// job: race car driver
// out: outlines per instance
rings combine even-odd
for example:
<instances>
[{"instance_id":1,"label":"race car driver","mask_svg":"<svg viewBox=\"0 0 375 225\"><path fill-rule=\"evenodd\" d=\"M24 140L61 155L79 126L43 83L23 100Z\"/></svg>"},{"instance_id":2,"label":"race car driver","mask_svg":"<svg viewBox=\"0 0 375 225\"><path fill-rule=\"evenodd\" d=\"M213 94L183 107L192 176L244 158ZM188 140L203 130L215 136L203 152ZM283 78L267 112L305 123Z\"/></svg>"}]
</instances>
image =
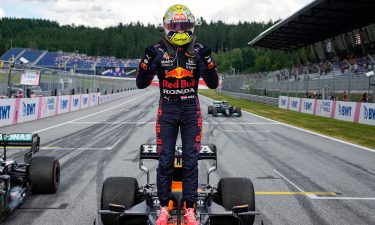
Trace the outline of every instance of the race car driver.
<instances>
[{"instance_id":1,"label":"race car driver","mask_svg":"<svg viewBox=\"0 0 375 225\"><path fill-rule=\"evenodd\" d=\"M170 6L163 17L163 23L165 34L157 44L146 48L144 57L140 63L136 81L138 88L142 89L148 87L156 74L159 80L160 96L156 125L156 135L157 149L159 156L159 163L157 171L157 187L161 208L156 225L167 225L169 216L168 204L171 197L171 191L175 146L179 131L181 132L182 148L183 176L182 180L183 186L183 197L186 207L184 218L187 225L198 225L194 208L197 199L198 179L198 154L200 149L202 126L202 118L197 91L200 77L202 77L209 88L215 89L218 85L218 75L214 62L211 57L211 49L203 44L197 41L193 33L196 22L194 16L186 6L178 4Z\"/></svg>"}]
</instances>

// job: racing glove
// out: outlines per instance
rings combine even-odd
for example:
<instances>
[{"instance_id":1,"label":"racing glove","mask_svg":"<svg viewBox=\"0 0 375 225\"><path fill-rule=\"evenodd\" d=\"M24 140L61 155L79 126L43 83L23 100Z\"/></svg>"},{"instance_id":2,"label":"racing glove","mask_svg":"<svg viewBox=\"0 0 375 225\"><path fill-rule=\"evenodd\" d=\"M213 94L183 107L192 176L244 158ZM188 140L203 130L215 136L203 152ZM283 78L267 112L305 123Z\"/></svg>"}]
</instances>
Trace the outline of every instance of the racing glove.
<instances>
[{"instance_id":1,"label":"racing glove","mask_svg":"<svg viewBox=\"0 0 375 225\"><path fill-rule=\"evenodd\" d=\"M210 70L215 68L215 64L212 59L211 54L211 48L210 48L207 46L203 46L198 52L199 55L203 61L205 65L206 69Z\"/></svg>"},{"instance_id":2,"label":"racing glove","mask_svg":"<svg viewBox=\"0 0 375 225\"><path fill-rule=\"evenodd\" d=\"M157 52L154 46L150 46L145 49L145 51L144 56L139 65L139 69L137 74L136 81L137 87L141 89L146 87L150 85L152 81L156 71L156 68L151 66L153 63L157 55Z\"/></svg>"},{"instance_id":3,"label":"racing glove","mask_svg":"<svg viewBox=\"0 0 375 225\"><path fill-rule=\"evenodd\" d=\"M201 69L201 75L209 88L213 89L217 88L218 84L218 75L215 64L211 56L211 50L208 46L204 46L198 50L198 53L202 61L204 66L205 67Z\"/></svg>"}]
</instances>

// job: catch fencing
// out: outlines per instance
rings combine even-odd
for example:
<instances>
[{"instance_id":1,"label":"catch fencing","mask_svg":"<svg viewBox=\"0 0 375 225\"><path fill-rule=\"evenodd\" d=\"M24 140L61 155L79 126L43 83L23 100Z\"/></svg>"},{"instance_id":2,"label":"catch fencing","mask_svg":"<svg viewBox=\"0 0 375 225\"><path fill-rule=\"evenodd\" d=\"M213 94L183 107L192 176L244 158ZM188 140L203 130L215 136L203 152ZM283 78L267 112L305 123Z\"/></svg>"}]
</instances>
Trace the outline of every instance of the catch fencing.
<instances>
[{"instance_id":1,"label":"catch fencing","mask_svg":"<svg viewBox=\"0 0 375 225\"><path fill-rule=\"evenodd\" d=\"M39 72L41 75L40 88L41 86L43 96L56 95L84 94L96 92L99 92L103 94L110 94L124 91L136 88L135 78L126 78L112 77L88 75L80 74L76 73L72 70L70 71L56 70L20 64L16 64L11 70L10 67L11 63L5 62L0 69L0 95L6 96L8 89L8 80L10 77L10 85L13 87L20 87L26 90L29 87L20 85L21 74L27 72Z\"/></svg>"},{"instance_id":2,"label":"catch fencing","mask_svg":"<svg viewBox=\"0 0 375 225\"><path fill-rule=\"evenodd\" d=\"M370 94L375 92L375 86L370 84L375 82L375 78L367 77L363 74L353 74L339 75L335 74L327 75L316 75L305 77L305 80L302 76L297 80L283 80L279 81L272 78L268 74L264 73L265 74L239 75L222 75L222 89L226 91L266 96L273 97L277 97L283 95L299 97L303 97L307 93L317 93L321 94L323 99L327 99L329 96L341 94L345 91L349 97L353 94L353 99L357 100L364 92L368 92Z\"/></svg>"}]
</instances>

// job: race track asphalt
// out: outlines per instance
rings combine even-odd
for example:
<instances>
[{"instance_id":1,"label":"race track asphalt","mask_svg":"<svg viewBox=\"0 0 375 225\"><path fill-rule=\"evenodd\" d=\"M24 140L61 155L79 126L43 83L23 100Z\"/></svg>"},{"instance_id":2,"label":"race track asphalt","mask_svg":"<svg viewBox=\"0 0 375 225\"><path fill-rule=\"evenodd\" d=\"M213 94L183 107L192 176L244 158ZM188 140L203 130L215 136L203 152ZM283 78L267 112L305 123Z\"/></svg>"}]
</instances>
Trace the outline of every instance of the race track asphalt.
<instances>
[{"instance_id":1,"label":"race track asphalt","mask_svg":"<svg viewBox=\"0 0 375 225\"><path fill-rule=\"evenodd\" d=\"M263 220L264 224L287 225L307 225L311 224L322 225L347 225L375 224L375 152L370 151L324 138L246 113L240 118L214 118L207 114L207 106L212 104L212 100L200 95L203 120L203 132L202 143L214 143L218 149L218 170L211 176L211 184L216 185L221 177L248 177L253 181L256 193L256 207L262 215L256 221ZM55 195L33 195L3 223L9 225L33 224L38 225L44 224L53 225L78 225L93 224L97 214L102 184L105 178L111 176L135 176L141 185L146 182L145 176L138 168L139 146L144 143L155 143L155 121L159 95L156 89L134 91L125 98L84 110L27 123L0 128L0 133L23 132L37 132L41 137L42 148L39 155L54 155L59 159L62 168L60 189ZM200 182L206 182L205 171L210 162L200 162ZM21 160L25 150L11 150L9 156ZM156 161L148 164L152 171L151 180L155 180Z\"/></svg>"}]
</instances>

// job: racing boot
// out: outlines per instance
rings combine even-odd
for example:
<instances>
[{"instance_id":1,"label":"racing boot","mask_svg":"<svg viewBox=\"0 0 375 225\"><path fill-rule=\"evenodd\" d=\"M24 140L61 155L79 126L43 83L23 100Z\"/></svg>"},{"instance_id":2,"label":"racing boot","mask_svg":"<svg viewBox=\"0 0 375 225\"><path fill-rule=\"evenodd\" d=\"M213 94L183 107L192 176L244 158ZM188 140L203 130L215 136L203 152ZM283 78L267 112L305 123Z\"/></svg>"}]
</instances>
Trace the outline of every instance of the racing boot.
<instances>
[{"instance_id":1,"label":"racing boot","mask_svg":"<svg viewBox=\"0 0 375 225\"><path fill-rule=\"evenodd\" d=\"M184 220L185 218L186 224L187 225L198 225L198 222L197 222L194 208L187 208L185 211Z\"/></svg>"},{"instance_id":2,"label":"racing boot","mask_svg":"<svg viewBox=\"0 0 375 225\"><path fill-rule=\"evenodd\" d=\"M168 225L169 213L169 209L166 205L166 207L162 207L160 208L160 212L158 218L156 222L156 225Z\"/></svg>"}]
</instances>

